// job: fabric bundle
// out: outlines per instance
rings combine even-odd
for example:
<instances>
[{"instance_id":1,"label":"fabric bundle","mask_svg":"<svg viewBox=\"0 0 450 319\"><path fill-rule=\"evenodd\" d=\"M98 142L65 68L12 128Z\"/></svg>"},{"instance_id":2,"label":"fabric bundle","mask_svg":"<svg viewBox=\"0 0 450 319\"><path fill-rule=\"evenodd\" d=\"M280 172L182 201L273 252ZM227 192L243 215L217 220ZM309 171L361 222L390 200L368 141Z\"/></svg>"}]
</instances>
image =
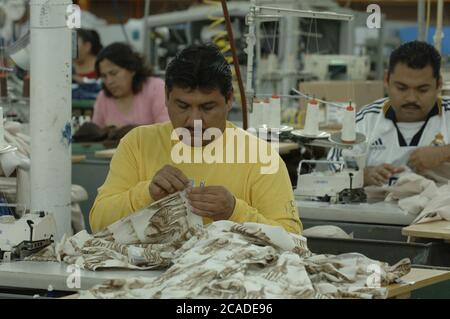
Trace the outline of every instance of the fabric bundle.
<instances>
[{"instance_id":1,"label":"fabric bundle","mask_svg":"<svg viewBox=\"0 0 450 319\"><path fill-rule=\"evenodd\" d=\"M287 232L282 227L253 223L238 224L230 221L217 221L204 228L200 217L192 213L184 192L178 192L156 202L144 209L118 221L99 233L92 236L83 231L70 238L63 238L62 242L33 256L28 260L56 260L78 265L84 269L95 270L106 268L151 269L169 268L156 278L142 278L136 273L137 278L111 280L80 293L79 298L387 298L387 291L385 287L410 271L410 261L406 259L391 267L385 263L369 259L361 254L325 255L314 255L309 251L305 237Z\"/></svg>"},{"instance_id":2,"label":"fabric bundle","mask_svg":"<svg viewBox=\"0 0 450 319\"><path fill-rule=\"evenodd\" d=\"M404 173L399 179L395 185L388 188L387 191L386 201L396 201L399 207L411 214L417 215L412 224L424 223L443 219L450 220L450 182L441 186L437 186L435 182L424 177L413 173Z\"/></svg>"},{"instance_id":3,"label":"fabric bundle","mask_svg":"<svg viewBox=\"0 0 450 319\"><path fill-rule=\"evenodd\" d=\"M79 298L258 298L387 298L387 289L383 287L393 282L410 271L410 261L406 259L391 267L385 263L372 260L360 254L354 253L336 256L330 255L313 255L307 248L306 239L301 236L288 233L279 227L252 223L237 224L229 221L219 221L212 224L202 232L191 238L175 253L176 257L172 261L172 265L165 273L155 278L137 278L110 280L87 291L80 292Z\"/></svg>"},{"instance_id":4,"label":"fabric bundle","mask_svg":"<svg viewBox=\"0 0 450 319\"><path fill-rule=\"evenodd\" d=\"M177 193L157 201L147 208L119 220L102 231L92 235L82 231L71 237L64 236L58 245L48 247L42 251L28 258L28 260L39 261L63 261L70 264L76 264L84 269L93 270L104 268L150 269L165 267L169 265L174 256L174 252L197 231L201 228L201 218L191 213L184 193Z\"/></svg>"}]
</instances>

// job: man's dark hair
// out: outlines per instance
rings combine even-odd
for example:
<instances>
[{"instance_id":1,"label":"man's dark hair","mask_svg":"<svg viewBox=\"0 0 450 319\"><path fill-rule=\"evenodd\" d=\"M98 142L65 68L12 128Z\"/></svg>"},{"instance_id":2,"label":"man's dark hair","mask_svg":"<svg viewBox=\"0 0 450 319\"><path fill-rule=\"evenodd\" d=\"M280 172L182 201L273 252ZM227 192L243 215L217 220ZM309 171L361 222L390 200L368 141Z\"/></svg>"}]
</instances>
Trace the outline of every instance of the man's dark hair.
<instances>
[{"instance_id":1,"label":"man's dark hair","mask_svg":"<svg viewBox=\"0 0 450 319\"><path fill-rule=\"evenodd\" d=\"M102 47L102 46L99 34L95 30L87 29L78 29L77 32L78 37L82 39L83 42L89 42L91 45L91 54L96 55L101 51Z\"/></svg>"},{"instance_id":2,"label":"man's dark hair","mask_svg":"<svg viewBox=\"0 0 450 319\"><path fill-rule=\"evenodd\" d=\"M221 93L227 101L232 91L232 74L230 66L216 45L208 44L202 45L193 45L186 48L179 52L169 64L166 69L165 83L169 94L174 86L186 89L201 89L208 90L219 89Z\"/></svg>"},{"instance_id":3,"label":"man's dark hair","mask_svg":"<svg viewBox=\"0 0 450 319\"><path fill-rule=\"evenodd\" d=\"M393 51L390 56L389 67L389 71L388 75L393 73L395 66L399 63L406 64L409 68L416 69L422 69L429 65L433 68L433 75L438 81L440 77L441 56L437 50L431 45L425 42L415 41L411 41L413 42L408 42L402 45Z\"/></svg>"},{"instance_id":4,"label":"man's dark hair","mask_svg":"<svg viewBox=\"0 0 450 319\"><path fill-rule=\"evenodd\" d=\"M96 72L100 75L100 63L106 59L120 67L126 69L131 72L135 72L132 82L132 90L135 95L140 92L144 83L152 73L151 68L146 65L142 56L133 50L128 44L116 42L111 44L106 47L98 54L95 65ZM111 97L112 95L103 83L103 89L107 97Z\"/></svg>"}]
</instances>

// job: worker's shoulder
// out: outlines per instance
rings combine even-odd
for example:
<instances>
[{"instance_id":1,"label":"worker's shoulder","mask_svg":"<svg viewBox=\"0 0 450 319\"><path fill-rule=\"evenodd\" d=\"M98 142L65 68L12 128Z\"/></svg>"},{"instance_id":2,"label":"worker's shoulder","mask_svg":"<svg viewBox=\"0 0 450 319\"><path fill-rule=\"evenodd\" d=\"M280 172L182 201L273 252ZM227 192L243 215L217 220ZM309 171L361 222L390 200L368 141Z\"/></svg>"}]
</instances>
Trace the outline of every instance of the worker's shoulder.
<instances>
[{"instance_id":1,"label":"worker's shoulder","mask_svg":"<svg viewBox=\"0 0 450 319\"><path fill-rule=\"evenodd\" d=\"M133 141L139 143L143 141L150 142L148 141L154 142L162 139L163 138L169 138L172 130L172 125L170 121L165 122L157 123L154 124L146 125L139 126L131 130L123 139L124 141L129 142Z\"/></svg>"},{"instance_id":2,"label":"worker's shoulder","mask_svg":"<svg viewBox=\"0 0 450 319\"><path fill-rule=\"evenodd\" d=\"M165 81L162 79L157 77L151 76L149 77L148 77L144 84L144 87L147 89L145 90L159 89L165 86Z\"/></svg>"},{"instance_id":3,"label":"worker's shoulder","mask_svg":"<svg viewBox=\"0 0 450 319\"><path fill-rule=\"evenodd\" d=\"M356 121L357 123L364 120L370 119L373 117L375 117L382 112L383 107L386 102L388 98L386 97L377 100L369 104L364 106L357 112L356 117Z\"/></svg>"}]
</instances>

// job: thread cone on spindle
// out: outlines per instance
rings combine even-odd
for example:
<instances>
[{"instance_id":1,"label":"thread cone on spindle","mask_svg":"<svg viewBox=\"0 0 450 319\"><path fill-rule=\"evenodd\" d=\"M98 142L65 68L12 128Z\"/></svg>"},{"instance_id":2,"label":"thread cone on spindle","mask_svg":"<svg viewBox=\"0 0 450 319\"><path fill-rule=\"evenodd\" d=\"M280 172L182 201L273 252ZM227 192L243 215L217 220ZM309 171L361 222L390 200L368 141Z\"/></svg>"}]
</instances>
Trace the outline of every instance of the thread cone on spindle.
<instances>
[{"instance_id":1,"label":"thread cone on spindle","mask_svg":"<svg viewBox=\"0 0 450 319\"><path fill-rule=\"evenodd\" d=\"M276 128L280 127L281 123L281 101L280 97L276 95L272 95L270 99L270 108L269 115L270 127L272 128Z\"/></svg>"},{"instance_id":2,"label":"thread cone on spindle","mask_svg":"<svg viewBox=\"0 0 450 319\"><path fill-rule=\"evenodd\" d=\"M315 136L319 134L319 105L315 99L314 99L307 103L307 105L306 116L304 129L304 133L308 135Z\"/></svg>"},{"instance_id":3,"label":"thread cone on spindle","mask_svg":"<svg viewBox=\"0 0 450 319\"><path fill-rule=\"evenodd\" d=\"M342 129L341 138L342 142L347 143L354 143L356 139L356 130L355 113L355 109L350 103L345 109L343 118Z\"/></svg>"}]
</instances>

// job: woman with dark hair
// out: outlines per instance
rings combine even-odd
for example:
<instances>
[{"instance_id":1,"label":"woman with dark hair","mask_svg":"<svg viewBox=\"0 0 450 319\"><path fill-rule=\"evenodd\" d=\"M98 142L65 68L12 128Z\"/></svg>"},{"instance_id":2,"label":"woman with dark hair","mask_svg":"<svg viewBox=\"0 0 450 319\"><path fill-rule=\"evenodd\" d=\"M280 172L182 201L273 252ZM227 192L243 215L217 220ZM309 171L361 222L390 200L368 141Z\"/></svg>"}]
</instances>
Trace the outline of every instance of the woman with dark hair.
<instances>
[{"instance_id":1,"label":"woman with dark hair","mask_svg":"<svg viewBox=\"0 0 450 319\"><path fill-rule=\"evenodd\" d=\"M165 105L165 85L163 80L152 76L150 68L146 66L141 56L137 53L133 51L129 45L122 43L113 43L102 50L97 57L95 68L103 82L103 90L99 93L94 109L93 122L100 127L111 126L121 127L129 125L141 125L150 124L167 121L169 120L167 109Z\"/></svg>"},{"instance_id":2,"label":"woman with dark hair","mask_svg":"<svg viewBox=\"0 0 450 319\"><path fill-rule=\"evenodd\" d=\"M95 63L97 54L101 51L102 47L99 35L95 30L81 29L77 30L78 40L78 57L74 60L74 64L75 73L73 79L77 82L83 82L84 78L92 79L96 79L98 76L95 70Z\"/></svg>"}]
</instances>

